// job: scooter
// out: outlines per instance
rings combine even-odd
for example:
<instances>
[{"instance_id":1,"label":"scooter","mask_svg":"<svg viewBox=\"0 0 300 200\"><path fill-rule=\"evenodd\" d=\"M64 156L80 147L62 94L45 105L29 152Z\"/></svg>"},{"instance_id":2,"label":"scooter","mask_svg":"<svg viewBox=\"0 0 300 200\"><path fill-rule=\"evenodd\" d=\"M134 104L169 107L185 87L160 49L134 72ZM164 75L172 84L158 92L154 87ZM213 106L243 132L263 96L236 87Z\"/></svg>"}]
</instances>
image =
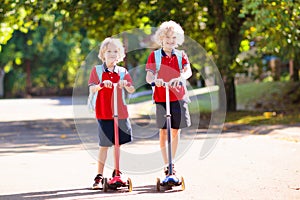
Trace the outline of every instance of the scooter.
<instances>
[{"instance_id":1,"label":"scooter","mask_svg":"<svg viewBox=\"0 0 300 200\"><path fill-rule=\"evenodd\" d=\"M103 191L107 193L108 189L117 190L118 188L127 187L129 192L133 191L132 190L132 182L130 178L129 177L126 181L122 179L121 174L119 168L120 153L119 136L118 116L118 108L117 89L118 83L113 83L114 92L114 103L113 101L114 107L114 116L113 114L114 120L114 131L115 143L114 147L115 161L115 166L114 175L111 179L104 178L103 185Z\"/></svg>"},{"instance_id":2,"label":"scooter","mask_svg":"<svg viewBox=\"0 0 300 200\"><path fill-rule=\"evenodd\" d=\"M164 82L163 85L165 87L166 95L166 116L168 143L168 174L161 182L160 178L157 178L156 185L156 186L157 191L160 191L162 187L166 189L171 189L175 186L181 186L181 190L185 190L185 185L184 178L182 177L179 178L175 175L173 175L172 156L172 146L171 127L171 123L170 104L169 88L169 84L168 82ZM151 86L155 86L155 83L151 83ZM180 84L181 85L182 85L181 81Z\"/></svg>"}]
</instances>

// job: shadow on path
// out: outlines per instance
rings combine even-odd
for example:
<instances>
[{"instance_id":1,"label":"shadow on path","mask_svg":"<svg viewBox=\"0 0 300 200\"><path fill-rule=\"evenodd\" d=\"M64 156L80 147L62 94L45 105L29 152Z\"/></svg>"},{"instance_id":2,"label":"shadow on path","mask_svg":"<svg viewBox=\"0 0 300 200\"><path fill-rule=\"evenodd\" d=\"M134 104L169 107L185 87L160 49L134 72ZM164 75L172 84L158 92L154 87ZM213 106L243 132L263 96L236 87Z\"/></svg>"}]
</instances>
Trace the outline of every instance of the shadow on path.
<instances>
[{"instance_id":1,"label":"shadow on path","mask_svg":"<svg viewBox=\"0 0 300 200\"><path fill-rule=\"evenodd\" d=\"M141 194L148 194L171 193L178 192L182 191L180 190L175 187L173 189L169 190L156 191L156 186L154 185L143 185L145 186L141 186L133 187L133 192L128 192L127 188L121 188L117 190L109 190L105 192L104 193L102 189L97 190L93 190L89 188L68 189L60 190L47 191L37 192L33 192L14 194L4 195L0 195L0 199L6 200L25 199L30 200L49 199L68 198L72 197L72 199L99 199L111 197L122 197Z\"/></svg>"},{"instance_id":2,"label":"shadow on path","mask_svg":"<svg viewBox=\"0 0 300 200\"><path fill-rule=\"evenodd\" d=\"M80 135L74 121L74 119L50 119L46 120L24 121L0 122L0 138L1 144L0 155L7 155L13 153L23 153L64 150L76 148L82 148L82 144L86 142L91 142L92 145L97 145L97 122L93 119L84 119L81 121L84 126L83 131L86 131L86 135ZM278 131L288 127L287 125L259 126L235 125L229 124L225 124L223 129L222 134L207 134L208 127L202 124L194 126L183 130L181 136L182 139L194 139L198 140L216 137L228 138L235 137L243 137L249 135L249 134L256 135L277 134ZM144 142L158 140L158 130L153 121L149 123L149 118L132 118L133 134L134 142ZM296 124L295 127L299 127L300 124Z\"/></svg>"},{"instance_id":3,"label":"shadow on path","mask_svg":"<svg viewBox=\"0 0 300 200\"><path fill-rule=\"evenodd\" d=\"M47 151L56 150L61 150L70 148L74 148L74 147L82 144L79 138L74 125L74 121L71 119L53 119L49 120L27 121L0 122L0 133L1 147L0 151L1 155L13 153L26 153L40 151L44 149Z\"/></svg>"}]
</instances>

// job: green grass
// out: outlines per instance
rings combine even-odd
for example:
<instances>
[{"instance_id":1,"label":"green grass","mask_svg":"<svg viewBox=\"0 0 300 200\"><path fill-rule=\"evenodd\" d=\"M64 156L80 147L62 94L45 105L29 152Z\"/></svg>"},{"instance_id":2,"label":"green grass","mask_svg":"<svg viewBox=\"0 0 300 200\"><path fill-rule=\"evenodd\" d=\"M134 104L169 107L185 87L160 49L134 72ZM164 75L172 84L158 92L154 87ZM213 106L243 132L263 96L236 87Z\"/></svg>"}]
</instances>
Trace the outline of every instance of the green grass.
<instances>
[{"instance_id":1,"label":"green grass","mask_svg":"<svg viewBox=\"0 0 300 200\"><path fill-rule=\"evenodd\" d=\"M236 93L237 103L243 105L247 105L252 102L262 98L262 97L266 97L266 95L277 94L275 93L280 93L280 92L284 86L285 82L260 82L258 83L250 83L238 85L236 87Z\"/></svg>"},{"instance_id":2,"label":"green grass","mask_svg":"<svg viewBox=\"0 0 300 200\"><path fill-rule=\"evenodd\" d=\"M237 102L241 106L253 111L240 111L231 113L227 113L226 122L229 122L237 124L258 125L262 124L266 125L285 124L291 124L300 123L300 105L292 102L296 97L296 100L299 96L296 91L298 91L297 86L298 83L286 82L262 82L258 83L251 83L243 84L236 86ZM269 118L263 114L267 111L275 112L273 116ZM257 104L262 104L263 106L256 108Z\"/></svg>"},{"instance_id":3,"label":"green grass","mask_svg":"<svg viewBox=\"0 0 300 200\"><path fill-rule=\"evenodd\" d=\"M152 100L152 95L144 95L146 96L142 96L134 98L126 99L126 102L129 104L139 103L140 102Z\"/></svg>"},{"instance_id":4,"label":"green grass","mask_svg":"<svg viewBox=\"0 0 300 200\"><path fill-rule=\"evenodd\" d=\"M210 113L211 111L216 109L217 103L212 103L212 100L217 100L218 98L218 93L216 92L209 92L211 93L202 94L202 95L198 97L198 101L193 101L190 103L189 104L189 109L191 114L200 113L198 112L205 113Z\"/></svg>"}]
</instances>

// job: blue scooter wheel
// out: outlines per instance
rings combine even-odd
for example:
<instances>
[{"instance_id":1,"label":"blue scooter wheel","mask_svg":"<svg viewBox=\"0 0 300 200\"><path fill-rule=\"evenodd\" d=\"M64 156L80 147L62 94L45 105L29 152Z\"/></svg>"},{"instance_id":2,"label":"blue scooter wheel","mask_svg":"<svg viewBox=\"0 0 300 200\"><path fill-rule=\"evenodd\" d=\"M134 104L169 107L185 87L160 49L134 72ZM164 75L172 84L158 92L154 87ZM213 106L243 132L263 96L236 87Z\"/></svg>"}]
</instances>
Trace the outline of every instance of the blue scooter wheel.
<instances>
[{"instance_id":1,"label":"blue scooter wheel","mask_svg":"<svg viewBox=\"0 0 300 200\"><path fill-rule=\"evenodd\" d=\"M181 184L182 190L185 190L185 184L184 179L185 178L181 177Z\"/></svg>"}]
</instances>

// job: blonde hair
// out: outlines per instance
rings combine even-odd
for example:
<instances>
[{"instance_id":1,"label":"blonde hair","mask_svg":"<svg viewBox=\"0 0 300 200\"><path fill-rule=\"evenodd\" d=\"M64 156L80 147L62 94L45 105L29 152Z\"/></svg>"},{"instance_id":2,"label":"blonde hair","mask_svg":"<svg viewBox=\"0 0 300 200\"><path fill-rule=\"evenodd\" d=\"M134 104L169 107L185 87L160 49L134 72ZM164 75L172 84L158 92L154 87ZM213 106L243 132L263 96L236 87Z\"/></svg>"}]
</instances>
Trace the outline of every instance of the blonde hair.
<instances>
[{"instance_id":1,"label":"blonde hair","mask_svg":"<svg viewBox=\"0 0 300 200\"><path fill-rule=\"evenodd\" d=\"M184 32L181 26L177 23L171 20L169 21L163 22L160 26L156 32L154 36L154 41L158 44L162 46L162 42L164 37L170 32L173 32L176 36L176 41L177 45L181 45L184 41Z\"/></svg>"},{"instance_id":2,"label":"blonde hair","mask_svg":"<svg viewBox=\"0 0 300 200\"><path fill-rule=\"evenodd\" d=\"M125 56L125 51L122 43L120 39L119 39L108 37L102 43L100 47L99 54L98 53L98 58L105 62L105 57L104 55L107 50L109 44L115 44L118 50L118 55L117 62L122 62Z\"/></svg>"}]
</instances>

